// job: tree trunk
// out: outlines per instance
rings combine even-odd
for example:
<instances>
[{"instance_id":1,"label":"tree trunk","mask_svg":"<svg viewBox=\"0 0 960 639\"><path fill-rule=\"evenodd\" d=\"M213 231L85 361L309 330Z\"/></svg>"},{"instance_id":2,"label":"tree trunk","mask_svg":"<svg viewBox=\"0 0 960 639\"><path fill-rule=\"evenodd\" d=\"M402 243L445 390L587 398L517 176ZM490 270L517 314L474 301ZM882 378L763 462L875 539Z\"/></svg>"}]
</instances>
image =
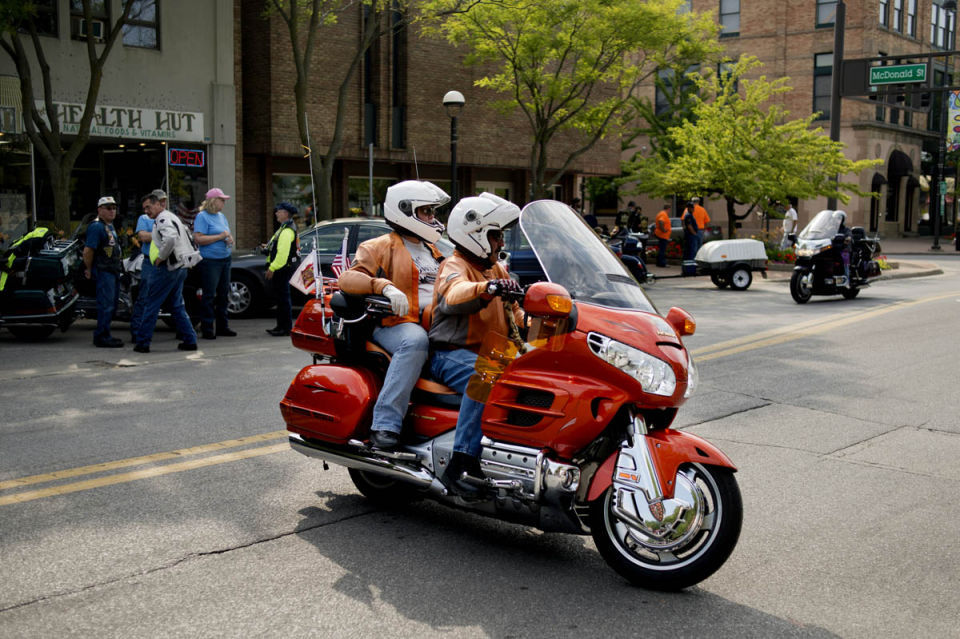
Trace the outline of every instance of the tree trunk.
<instances>
[{"instance_id":1,"label":"tree trunk","mask_svg":"<svg viewBox=\"0 0 960 639\"><path fill-rule=\"evenodd\" d=\"M737 218L735 212L735 203L733 197L725 196L728 221L728 238L732 239L736 238L736 222Z\"/></svg>"}]
</instances>

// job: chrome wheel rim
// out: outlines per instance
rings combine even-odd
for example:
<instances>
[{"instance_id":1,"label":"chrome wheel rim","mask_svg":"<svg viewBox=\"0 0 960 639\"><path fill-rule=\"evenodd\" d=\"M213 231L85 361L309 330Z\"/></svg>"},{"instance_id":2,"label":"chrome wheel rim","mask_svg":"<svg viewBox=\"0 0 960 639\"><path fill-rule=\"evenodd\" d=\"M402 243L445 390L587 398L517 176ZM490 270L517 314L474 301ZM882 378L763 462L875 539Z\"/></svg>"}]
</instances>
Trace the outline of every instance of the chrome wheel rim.
<instances>
[{"instance_id":1,"label":"chrome wheel rim","mask_svg":"<svg viewBox=\"0 0 960 639\"><path fill-rule=\"evenodd\" d=\"M235 281L231 281L230 286L230 291L228 297L228 312L232 314L239 314L244 312L250 307L252 299L252 292L249 286L242 282Z\"/></svg>"}]
</instances>

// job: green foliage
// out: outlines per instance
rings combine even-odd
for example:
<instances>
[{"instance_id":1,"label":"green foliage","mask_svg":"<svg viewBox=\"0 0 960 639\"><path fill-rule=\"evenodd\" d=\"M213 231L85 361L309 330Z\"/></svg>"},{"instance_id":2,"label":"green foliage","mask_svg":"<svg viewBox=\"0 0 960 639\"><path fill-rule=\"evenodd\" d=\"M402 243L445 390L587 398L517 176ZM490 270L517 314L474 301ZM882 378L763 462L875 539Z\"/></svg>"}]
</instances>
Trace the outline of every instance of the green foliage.
<instances>
[{"instance_id":1,"label":"green foliage","mask_svg":"<svg viewBox=\"0 0 960 639\"><path fill-rule=\"evenodd\" d=\"M764 75L750 80L744 76L761 65L754 57L745 56L730 67L728 73L691 74L699 91L692 110L693 118L669 129L668 134L673 148L664 156L639 159L628 167L628 177L638 183L638 191L662 197L672 193L716 193L734 202L756 205L775 199L786 201L790 195L803 199L821 196L836 197L846 203L852 194L869 195L852 182L833 181L834 177L855 174L882 163L881 159L852 161L845 157L842 144L831 140L812 124L816 115L790 120L789 113L777 100L791 90L788 77L769 81Z\"/></svg>"},{"instance_id":2,"label":"green foliage","mask_svg":"<svg viewBox=\"0 0 960 639\"><path fill-rule=\"evenodd\" d=\"M681 0L532 0L478 0L467 10L453 13L431 27L450 42L467 49L467 64L487 64L490 71L474 84L502 95L496 106L506 112L518 110L527 118L531 132L531 165L535 194L541 194L559 179L575 158L588 150L612 128L619 125L628 99L655 69L671 64L674 60L700 57L717 48L716 26L710 16L677 12ZM559 163L548 160L549 146L556 134L573 130L580 145ZM424 9L439 14L457 0L426 0ZM547 167L561 167L547 178Z\"/></svg>"}]
</instances>

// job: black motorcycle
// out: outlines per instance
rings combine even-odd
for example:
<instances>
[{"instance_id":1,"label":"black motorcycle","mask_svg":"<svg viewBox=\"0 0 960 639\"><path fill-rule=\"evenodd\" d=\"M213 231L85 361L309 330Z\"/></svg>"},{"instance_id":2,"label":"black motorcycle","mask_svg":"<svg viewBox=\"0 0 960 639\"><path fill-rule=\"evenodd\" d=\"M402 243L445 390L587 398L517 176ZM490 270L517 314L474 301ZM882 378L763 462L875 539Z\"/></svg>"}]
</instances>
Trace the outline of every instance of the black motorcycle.
<instances>
[{"instance_id":1,"label":"black motorcycle","mask_svg":"<svg viewBox=\"0 0 960 639\"><path fill-rule=\"evenodd\" d=\"M616 254L638 282L642 284L648 281L651 277L646 267L645 261L646 247L649 236L645 233L636 233L624 231L606 239L607 246Z\"/></svg>"},{"instance_id":2,"label":"black motorcycle","mask_svg":"<svg viewBox=\"0 0 960 639\"><path fill-rule=\"evenodd\" d=\"M845 228L845 212L825 210L817 214L796 239L796 263L790 284L791 295L798 304L804 304L814 295L841 295L846 299L856 298L861 289L869 285L868 280L881 274L879 263L874 258L880 254L879 239L867 237L862 227Z\"/></svg>"},{"instance_id":3,"label":"black motorcycle","mask_svg":"<svg viewBox=\"0 0 960 639\"><path fill-rule=\"evenodd\" d=\"M0 269L0 323L19 339L32 340L45 339L57 329L65 331L74 320L79 296L74 284L77 273L82 270L77 241L55 239L53 233L41 227L20 238L4 253Z\"/></svg>"}]
</instances>

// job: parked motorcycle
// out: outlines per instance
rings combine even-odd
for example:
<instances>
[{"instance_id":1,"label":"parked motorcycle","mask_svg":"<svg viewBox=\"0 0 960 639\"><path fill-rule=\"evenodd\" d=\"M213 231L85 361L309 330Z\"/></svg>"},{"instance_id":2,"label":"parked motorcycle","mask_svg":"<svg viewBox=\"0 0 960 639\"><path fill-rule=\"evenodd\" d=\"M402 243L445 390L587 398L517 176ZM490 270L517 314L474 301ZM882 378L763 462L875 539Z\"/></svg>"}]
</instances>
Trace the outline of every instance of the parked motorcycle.
<instances>
[{"instance_id":1,"label":"parked motorcycle","mask_svg":"<svg viewBox=\"0 0 960 639\"><path fill-rule=\"evenodd\" d=\"M652 278L645 264L646 246L649 236L645 233L633 233L625 231L607 239L607 244L610 248L621 260L638 282L642 284Z\"/></svg>"},{"instance_id":2,"label":"parked motorcycle","mask_svg":"<svg viewBox=\"0 0 960 639\"><path fill-rule=\"evenodd\" d=\"M647 589L676 590L696 584L720 568L737 544L742 522L742 503L731 460L703 438L670 428L678 409L696 389L698 373L681 339L696 330L692 316L674 307L662 318L625 267L564 203L540 200L524 207L519 223L549 280L528 286L521 302L528 320L526 339L490 335L484 343L467 394L484 402L483 431L481 499L460 497L440 480L451 457L460 396L431 379L419 378L405 422L400 450L386 453L367 444L371 413L390 356L369 339L376 316L390 311L383 298L352 298L335 292L328 308L322 300L310 300L297 320L292 337L295 345L314 354L314 364L299 371L279 406L295 451L346 467L358 490L374 502L391 505L422 498L552 532L592 535L603 558L624 578Z\"/></svg>"},{"instance_id":3,"label":"parked motorcycle","mask_svg":"<svg viewBox=\"0 0 960 639\"><path fill-rule=\"evenodd\" d=\"M15 241L4 255L0 267L0 323L19 339L32 340L45 339L57 329L65 331L73 321L78 294L74 286L74 276L81 270L75 241L56 240L51 232L41 226Z\"/></svg>"},{"instance_id":4,"label":"parked motorcycle","mask_svg":"<svg viewBox=\"0 0 960 639\"><path fill-rule=\"evenodd\" d=\"M797 237L795 268L791 278L790 289L793 299L799 304L804 304L814 295L841 295L846 299L856 298L861 289L868 286L868 279L881 275L879 264L874 258L880 254L879 239L867 237L862 227L844 228L845 213L841 211L824 210L817 214Z\"/></svg>"}]
</instances>

